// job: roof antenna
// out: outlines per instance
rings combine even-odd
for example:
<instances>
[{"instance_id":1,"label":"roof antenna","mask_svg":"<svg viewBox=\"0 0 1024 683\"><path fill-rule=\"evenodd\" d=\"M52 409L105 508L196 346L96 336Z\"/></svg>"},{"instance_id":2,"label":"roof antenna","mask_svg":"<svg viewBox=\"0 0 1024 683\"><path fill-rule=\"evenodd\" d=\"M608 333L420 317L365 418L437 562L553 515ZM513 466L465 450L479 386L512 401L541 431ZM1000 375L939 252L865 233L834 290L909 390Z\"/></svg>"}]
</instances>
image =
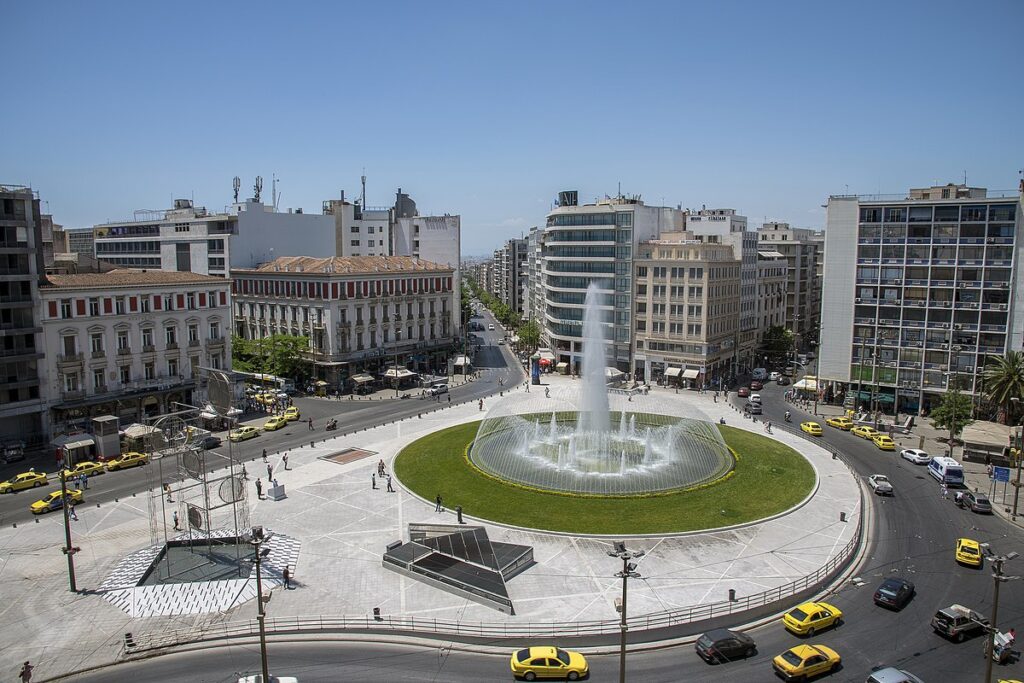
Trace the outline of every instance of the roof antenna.
<instances>
[{"instance_id":1,"label":"roof antenna","mask_svg":"<svg viewBox=\"0 0 1024 683\"><path fill-rule=\"evenodd\" d=\"M967 183L967 173L966 168L963 173L964 173L964 184L966 187Z\"/></svg>"},{"instance_id":2,"label":"roof antenna","mask_svg":"<svg viewBox=\"0 0 1024 683\"><path fill-rule=\"evenodd\" d=\"M366 188L366 183L365 166L363 169L363 173L361 176L362 192L361 196L362 202L362 206L365 210L366 206L366 200L365 196Z\"/></svg>"},{"instance_id":3,"label":"roof antenna","mask_svg":"<svg viewBox=\"0 0 1024 683\"><path fill-rule=\"evenodd\" d=\"M233 187L234 203L238 204L238 199L240 187L240 177L236 176L233 179Z\"/></svg>"}]
</instances>

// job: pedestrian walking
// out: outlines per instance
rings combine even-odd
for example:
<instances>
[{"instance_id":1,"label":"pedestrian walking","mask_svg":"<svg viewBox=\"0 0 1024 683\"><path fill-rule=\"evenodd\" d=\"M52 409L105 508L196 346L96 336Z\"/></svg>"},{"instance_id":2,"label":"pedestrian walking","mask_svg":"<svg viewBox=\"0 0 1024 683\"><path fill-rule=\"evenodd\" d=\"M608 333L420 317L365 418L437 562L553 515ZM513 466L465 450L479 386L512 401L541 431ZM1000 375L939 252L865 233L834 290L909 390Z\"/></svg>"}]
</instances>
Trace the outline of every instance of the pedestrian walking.
<instances>
[{"instance_id":1,"label":"pedestrian walking","mask_svg":"<svg viewBox=\"0 0 1024 683\"><path fill-rule=\"evenodd\" d=\"M447 398L449 406L450 406L452 402L451 396L449 393Z\"/></svg>"},{"instance_id":2,"label":"pedestrian walking","mask_svg":"<svg viewBox=\"0 0 1024 683\"><path fill-rule=\"evenodd\" d=\"M166 483L165 483L163 487L165 492L167 496L167 502L174 502L172 498L170 484Z\"/></svg>"},{"instance_id":3,"label":"pedestrian walking","mask_svg":"<svg viewBox=\"0 0 1024 683\"><path fill-rule=\"evenodd\" d=\"M34 668L29 661L25 661L19 675L21 679L22 683L30 683L32 676L32 672Z\"/></svg>"},{"instance_id":4,"label":"pedestrian walking","mask_svg":"<svg viewBox=\"0 0 1024 683\"><path fill-rule=\"evenodd\" d=\"M255 486L257 493L258 500L263 498L262 488L262 484L260 479L255 480Z\"/></svg>"},{"instance_id":5,"label":"pedestrian walking","mask_svg":"<svg viewBox=\"0 0 1024 683\"><path fill-rule=\"evenodd\" d=\"M88 489L88 478L87 474L83 473L81 476L81 481L83 489L86 490Z\"/></svg>"},{"instance_id":6,"label":"pedestrian walking","mask_svg":"<svg viewBox=\"0 0 1024 683\"><path fill-rule=\"evenodd\" d=\"M378 475L382 477L384 476L385 465L383 459L380 459L378 463L377 472L378 470Z\"/></svg>"},{"instance_id":7,"label":"pedestrian walking","mask_svg":"<svg viewBox=\"0 0 1024 683\"><path fill-rule=\"evenodd\" d=\"M483 399L479 399L479 410L482 411L483 409Z\"/></svg>"},{"instance_id":8,"label":"pedestrian walking","mask_svg":"<svg viewBox=\"0 0 1024 683\"><path fill-rule=\"evenodd\" d=\"M443 501L442 497L440 493L437 493L436 499L435 512L442 512L442 505Z\"/></svg>"},{"instance_id":9,"label":"pedestrian walking","mask_svg":"<svg viewBox=\"0 0 1024 683\"><path fill-rule=\"evenodd\" d=\"M267 450L264 448L262 452L262 459L264 463L268 462L267 457Z\"/></svg>"},{"instance_id":10,"label":"pedestrian walking","mask_svg":"<svg viewBox=\"0 0 1024 683\"><path fill-rule=\"evenodd\" d=\"M312 417L311 417L309 418L308 419L308 427L309 431L313 431L314 430Z\"/></svg>"},{"instance_id":11,"label":"pedestrian walking","mask_svg":"<svg viewBox=\"0 0 1024 683\"><path fill-rule=\"evenodd\" d=\"M286 590L290 589L290 582L291 574L289 568L286 566L283 570L282 574L284 582L284 586Z\"/></svg>"},{"instance_id":12,"label":"pedestrian walking","mask_svg":"<svg viewBox=\"0 0 1024 683\"><path fill-rule=\"evenodd\" d=\"M242 465L241 473L241 477L243 480L247 480L247 472L244 462Z\"/></svg>"},{"instance_id":13,"label":"pedestrian walking","mask_svg":"<svg viewBox=\"0 0 1024 683\"><path fill-rule=\"evenodd\" d=\"M79 521L75 507L74 503L69 501L68 506L68 510L70 518L75 521Z\"/></svg>"},{"instance_id":14,"label":"pedestrian walking","mask_svg":"<svg viewBox=\"0 0 1024 683\"><path fill-rule=\"evenodd\" d=\"M373 490L377 490L376 478L376 474L371 473L371 486Z\"/></svg>"},{"instance_id":15,"label":"pedestrian walking","mask_svg":"<svg viewBox=\"0 0 1024 683\"><path fill-rule=\"evenodd\" d=\"M180 530L179 517L178 512L174 510L173 517L173 526L174 530L178 531Z\"/></svg>"},{"instance_id":16,"label":"pedestrian walking","mask_svg":"<svg viewBox=\"0 0 1024 683\"><path fill-rule=\"evenodd\" d=\"M268 480L271 480L273 477L273 472L272 467L269 463L267 466Z\"/></svg>"},{"instance_id":17,"label":"pedestrian walking","mask_svg":"<svg viewBox=\"0 0 1024 683\"><path fill-rule=\"evenodd\" d=\"M285 471L289 469L288 464L288 456L287 452L283 454L282 459Z\"/></svg>"},{"instance_id":18,"label":"pedestrian walking","mask_svg":"<svg viewBox=\"0 0 1024 683\"><path fill-rule=\"evenodd\" d=\"M941 485L941 490L942 498L944 499L948 499L948 489L947 485L944 481Z\"/></svg>"},{"instance_id":19,"label":"pedestrian walking","mask_svg":"<svg viewBox=\"0 0 1024 683\"><path fill-rule=\"evenodd\" d=\"M392 479L391 475L387 475L387 492L395 492L392 486Z\"/></svg>"}]
</instances>

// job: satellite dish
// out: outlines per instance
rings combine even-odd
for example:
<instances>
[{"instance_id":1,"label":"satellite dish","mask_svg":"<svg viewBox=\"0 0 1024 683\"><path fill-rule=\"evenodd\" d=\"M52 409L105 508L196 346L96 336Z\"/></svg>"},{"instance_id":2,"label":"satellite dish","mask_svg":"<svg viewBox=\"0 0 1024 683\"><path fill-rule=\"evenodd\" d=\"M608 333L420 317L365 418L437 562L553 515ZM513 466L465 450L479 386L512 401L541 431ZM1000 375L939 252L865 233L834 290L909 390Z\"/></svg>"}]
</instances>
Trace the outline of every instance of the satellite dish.
<instances>
[{"instance_id":1,"label":"satellite dish","mask_svg":"<svg viewBox=\"0 0 1024 683\"><path fill-rule=\"evenodd\" d=\"M208 395L210 403L220 417L227 416L232 406L232 384L226 372L215 370L209 370L208 383Z\"/></svg>"}]
</instances>

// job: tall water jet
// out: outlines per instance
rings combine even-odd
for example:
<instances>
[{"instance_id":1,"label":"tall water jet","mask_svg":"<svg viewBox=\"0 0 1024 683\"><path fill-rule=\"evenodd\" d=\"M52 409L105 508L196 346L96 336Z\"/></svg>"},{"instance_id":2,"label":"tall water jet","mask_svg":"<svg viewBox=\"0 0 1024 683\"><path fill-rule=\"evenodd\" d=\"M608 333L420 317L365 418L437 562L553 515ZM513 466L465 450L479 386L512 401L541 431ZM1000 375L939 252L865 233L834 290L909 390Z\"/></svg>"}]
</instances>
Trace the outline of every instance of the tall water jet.
<instances>
[{"instance_id":1,"label":"tall water jet","mask_svg":"<svg viewBox=\"0 0 1024 683\"><path fill-rule=\"evenodd\" d=\"M556 416L554 412L552 412L551 415L549 431L549 442L554 443L556 442L558 437Z\"/></svg>"},{"instance_id":2,"label":"tall water jet","mask_svg":"<svg viewBox=\"0 0 1024 683\"><path fill-rule=\"evenodd\" d=\"M595 436L606 435L609 431L609 405L605 372L606 362L606 349L604 332L601 320L599 288L595 282L591 282L586 293L583 320L582 404L579 413L579 427L581 432Z\"/></svg>"}]
</instances>

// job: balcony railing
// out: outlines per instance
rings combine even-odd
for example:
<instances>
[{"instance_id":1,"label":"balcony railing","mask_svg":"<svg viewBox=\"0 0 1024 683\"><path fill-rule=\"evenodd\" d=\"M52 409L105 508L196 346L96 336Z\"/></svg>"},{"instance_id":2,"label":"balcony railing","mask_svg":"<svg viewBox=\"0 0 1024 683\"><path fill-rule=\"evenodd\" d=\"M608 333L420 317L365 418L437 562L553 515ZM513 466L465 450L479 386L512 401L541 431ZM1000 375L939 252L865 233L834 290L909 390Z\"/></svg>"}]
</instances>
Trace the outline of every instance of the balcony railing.
<instances>
[{"instance_id":1,"label":"balcony railing","mask_svg":"<svg viewBox=\"0 0 1024 683\"><path fill-rule=\"evenodd\" d=\"M83 353L73 353L71 354L62 354L58 356L58 362L63 363L75 363L82 362L84 358Z\"/></svg>"},{"instance_id":2,"label":"balcony railing","mask_svg":"<svg viewBox=\"0 0 1024 683\"><path fill-rule=\"evenodd\" d=\"M121 347L117 349L117 354L120 356L127 355L131 355L132 352L130 347Z\"/></svg>"},{"instance_id":3,"label":"balcony railing","mask_svg":"<svg viewBox=\"0 0 1024 683\"><path fill-rule=\"evenodd\" d=\"M96 359L106 358L106 351L101 349L91 351L91 358Z\"/></svg>"},{"instance_id":4,"label":"balcony railing","mask_svg":"<svg viewBox=\"0 0 1024 683\"><path fill-rule=\"evenodd\" d=\"M152 344L145 344L142 348L142 352L145 353L154 353L155 351L155 346Z\"/></svg>"},{"instance_id":5,"label":"balcony railing","mask_svg":"<svg viewBox=\"0 0 1024 683\"><path fill-rule=\"evenodd\" d=\"M177 350L179 347L177 342L167 342L166 346L166 350L170 351L171 350Z\"/></svg>"},{"instance_id":6,"label":"balcony railing","mask_svg":"<svg viewBox=\"0 0 1024 683\"><path fill-rule=\"evenodd\" d=\"M201 344L200 340L198 339L190 339L188 342L188 346L191 348L195 348L200 346Z\"/></svg>"}]
</instances>

